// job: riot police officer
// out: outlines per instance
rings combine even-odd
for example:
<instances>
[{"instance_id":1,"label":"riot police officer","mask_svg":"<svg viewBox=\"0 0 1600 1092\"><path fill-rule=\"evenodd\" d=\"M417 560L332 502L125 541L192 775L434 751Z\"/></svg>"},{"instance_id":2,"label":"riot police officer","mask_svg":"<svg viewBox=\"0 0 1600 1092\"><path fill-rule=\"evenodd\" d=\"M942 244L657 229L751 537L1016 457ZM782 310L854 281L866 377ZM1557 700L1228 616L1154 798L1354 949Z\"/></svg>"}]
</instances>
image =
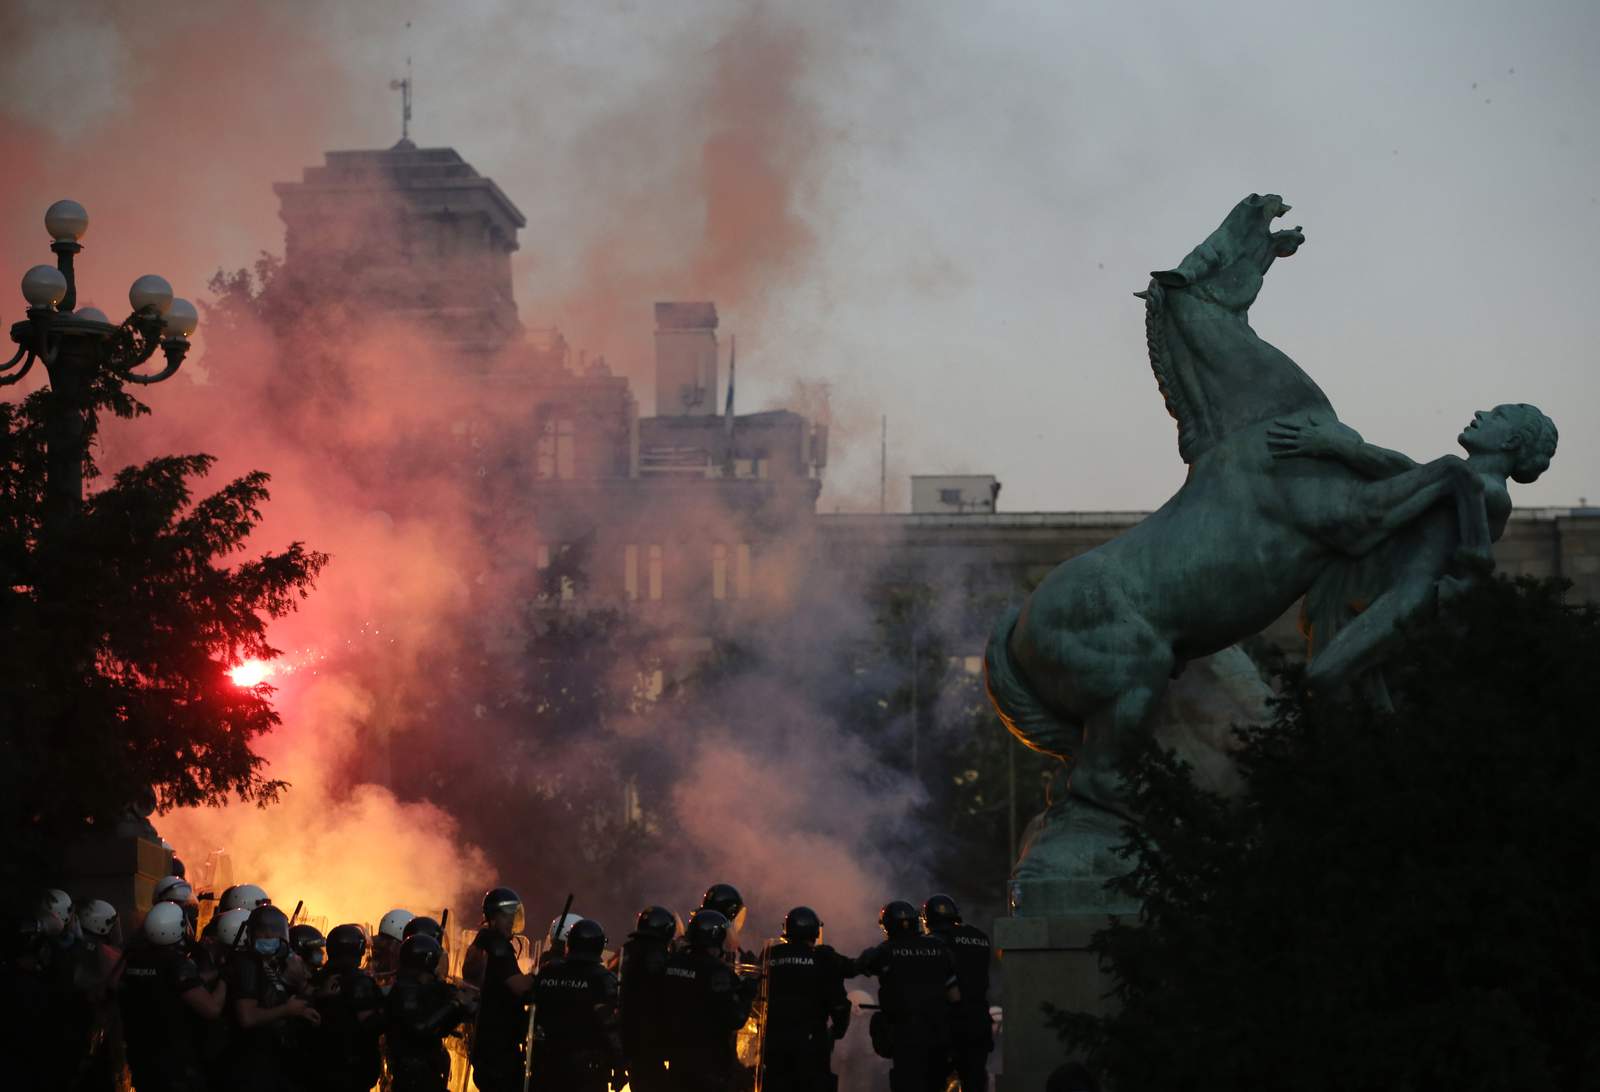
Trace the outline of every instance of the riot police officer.
<instances>
[{"instance_id":1,"label":"riot police officer","mask_svg":"<svg viewBox=\"0 0 1600 1092\"><path fill-rule=\"evenodd\" d=\"M297 996L290 982L290 960L295 959L289 945L289 925L283 911L265 902L251 911L245 930L250 948L238 953L229 968L232 979L227 986L235 1031L229 1050L228 1071L232 1088L254 1092L278 1092L289 1084L295 1045L289 1021L321 1022L319 1014L304 997Z\"/></svg>"},{"instance_id":2,"label":"riot police officer","mask_svg":"<svg viewBox=\"0 0 1600 1092\"><path fill-rule=\"evenodd\" d=\"M878 978L880 1009L870 1022L874 1051L891 1060L890 1085L892 1092L928 1092L943 1089L948 1068L951 1008L961 1001L956 966L948 946L938 938L921 935L916 907L898 899L885 905L879 917L885 941L863 952L857 963L860 973Z\"/></svg>"},{"instance_id":3,"label":"riot police officer","mask_svg":"<svg viewBox=\"0 0 1600 1092\"><path fill-rule=\"evenodd\" d=\"M844 963L833 949L820 943L823 923L812 909L802 906L791 909L784 918L782 938L766 950L763 961L768 982L762 1057L763 1087L774 1092L831 1092L834 1080L829 1064L834 1042L846 1034L852 1009L844 989Z\"/></svg>"},{"instance_id":4,"label":"riot police officer","mask_svg":"<svg viewBox=\"0 0 1600 1092\"><path fill-rule=\"evenodd\" d=\"M964 923L958 906L949 895L934 894L922 906L922 922L927 933L945 941L955 961L961 1000L952 1014L952 1069L960 1082L963 1092L985 1092L988 1083L987 1058L994 1046L991 1020L988 1008L988 991L992 946L989 936L977 927Z\"/></svg>"},{"instance_id":5,"label":"riot police officer","mask_svg":"<svg viewBox=\"0 0 1600 1092\"><path fill-rule=\"evenodd\" d=\"M665 907L650 906L639 912L635 929L621 950L620 1017L621 1046L627 1063L631 1085L635 1092L660 1092L669 1087L663 1063L667 1055L669 1012L663 997L665 976L670 946L679 934L678 917Z\"/></svg>"},{"instance_id":6,"label":"riot police officer","mask_svg":"<svg viewBox=\"0 0 1600 1092\"><path fill-rule=\"evenodd\" d=\"M368 944L363 930L355 924L342 924L331 929L325 940L326 962L312 977L313 999L322 1020L316 1042L313 1084L324 1092L368 1092L378 1083L381 1072L379 1041L384 1015L384 1000L373 978L360 968Z\"/></svg>"},{"instance_id":7,"label":"riot police officer","mask_svg":"<svg viewBox=\"0 0 1600 1092\"><path fill-rule=\"evenodd\" d=\"M664 996L673 1018L668 1058L671 1087L679 1092L726 1092L734 1087L738 1068L736 1033L748 1019L758 983L739 980L727 962L725 947L731 927L727 918L716 910L703 908L692 914L686 929L683 948L668 958Z\"/></svg>"},{"instance_id":8,"label":"riot police officer","mask_svg":"<svg viewBox=\"0 0 1600 1092\"><path fill-rule=\"evenodd\" d=\"M141 1092L201 1092L204 1086L201 1022L215 1022L222 1016L227 998L227 985L220 981L211 989L202 984L197 966L185 950L186 924L182 906L166 901L153 906L142 925L142 943L131 945L123 969L119 992L126 1057L134 1086Z\"/></svg>"},{"instance_id":9,"label":"riot police officer","mask_svg":"<svg viewBox=\"0 0 1600 1092\"><path fill-rule=\"evenodd\" d=\"M486 892L483 901L483 924L466 955L463 970L465 979L481 991L477 1024L470 1058L477 1087L483 1092L520 1092L523 1078L523 1059L528 1019L526 1006L533 987L533 976L522 973L511 938L521 932L525 921L524 907L517 893L501 886Z\"/></svg>"},{"instance_id":10,"label":"riot police officer","mask_svg":"<svg viewBox=\"0 0 1600 1092\"><path fill-rule=\"evenodd\" d=\"M538 1030L532 1065L532 1087L548 1092L606 1092L620 1049L616 1038L617 978L600 963L607 939L601 925L584 918L571 926L565 939L566 954L541 968L535 980L533 994Z\"/></svg>"},{"instance_id":11,"label":"riot police officer","mask_svg":"<svg viewBox=\"0 0 1600 1092\"><path fill-rule=\"evenodd\" d=\"M384 1042L393 1092L446 1092L450 1067L449 1058L442 1041L470 1012L453 987L436 973L444 951L437 941L425 935L415 935L402 943L398 956L395 982L388 999Z\"/></svg>"}]
</instances>

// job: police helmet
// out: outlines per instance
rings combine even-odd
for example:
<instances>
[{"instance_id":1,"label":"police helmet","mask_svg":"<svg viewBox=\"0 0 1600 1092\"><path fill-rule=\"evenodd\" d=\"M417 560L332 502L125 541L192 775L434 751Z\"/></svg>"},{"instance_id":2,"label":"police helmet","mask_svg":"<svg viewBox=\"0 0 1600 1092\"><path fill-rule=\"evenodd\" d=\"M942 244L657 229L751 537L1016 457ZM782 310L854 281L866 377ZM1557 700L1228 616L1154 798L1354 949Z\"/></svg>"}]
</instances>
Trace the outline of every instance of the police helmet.
<instances>
[{"instance_id":1,"label":"police helmet","mask_svg":"<svg viewBox=\"0 0 1600 1092\"><path fill-rule=\"evenodd\" d=\"M575 924L585 919L580 915L575 913L568 913L560 917L552 920L548 936L551 942L564 942Z\"/></svg>"},{"instance_id":2,"label":"police helmet","mask_svg":"<svg viewBox=\"0 0 1600 1092\"><path fill-rule=\"evenodd\" d=\"M791 943L814 944L820 939L823 925L815 911L808 907L799 906L792 909L785 915L782 933L783 939Z\"/></svg>"},{"instance_id":3,"label":"police helmet","mask_svg":"<svg viewBox=\"0 0 1600 1092\"><path fill-rule=\"evenodd\" d=\"M117 913L114 907L104 900L95 899L79 905L76 911L82 932L101 941L110 938L117 923Z\"/></svg>"},{"instance_id":4,"label":"police helmet","mask_svg":"<svg viewBox=\"0 0 1600 1092\"><path fill-rule=\"evenodd\" d=\"M651 905L640 911L637 920L635 934L651 936L668 941L673 940L678 933L680 924L675 914L667 908L657 905Z\"/></svg>"},{"instance_id":5,"label":"police helmet","mask_svg":"<svg viewBox=\"0 0 1600 1092\"><path fill-rule=\"evenodd\" d=\"M485 892L482 903L483 917L486 922L492 922L498 913L513 913L513 932L521 932L525 924L525 917L522 900L514 890L507 887L498 887Z\"/></svg>"},{"instance_id":6,"label":"police helmet","mask_svg":"<svg viewBox=\"0 0 1600 1092\"><path fill-rule=\"evenodd\" d=\"M44 894L40 901L39 917L42 933L53 936L59 934L65 929L71 918L72 912L72 901L70 895L61 889L49 889Z\"/></svg>"},{"instance_id":7,"label":"police helmet","mask_svg":"<svg viewBox=\"0 0 1600 1092\"><path fill-rule=\"evenodd\" d=\"M146 915L142 927L144 934L153 944L164 947L176 944L184 938L186 930L186 920L181 907L173 903L156 903Z\"/></svg>"},{"instance_id":8,"label":"police helmet","mask_svg":"<svg viewBox=\"0 0 1600 1092\"><path fill-rule=\"evenodd\" d=\"M238 884L227 888L220 898L218 908L220 912L236 909L254 910L261 906L270 904L271 899L262 888L254 884Z\"/></svg>"},{"instance_id":9,"label":"police helmet","mask_svg":"<svg viewBox=\"0 0 1600 1092\"><path fill-rule=\"evenodd\" d=\"M922 924L927 931L933 932L961 924L962 919L959 907L950 896L943 894L936 894L929 897L924 903L922 909Z\"/></svg>"},{"instance_id":10,"label":"police helmet","mask_svg":"<svg viewBox=\"0 0 1600 1092\"><path fill-rule=\"evenodd\" d=\"M881 910L879 923L886 937L892 938L903 937L915 937L919 934L917 909L911 903L901 900L895 900L886 904Z\"/></svg>"},{"instance_id":11,"label":"police helmet","mask_svg":"<svg viewBox=\"0 0 1600 1092\"><path fill-rule=\"evenodd\" d=\"M726 916L715 909L702 908L691 914L686 930L685 937L687 942L692 948L719 950L723 948L730 930L730 924Z\"/></svg>"},{"instance_id":12,"label":"police helmet","mask_svg":"<svg viewBox=\"0 0 1600 1092\"><path fill-rule=\"evenodd\" d=\"M424 934L416 934L404 941L399 949L398 969L430 973L435 973L443 955L443 948L436 939Z\"/></svg>"},{"instance_id":13,"label":"police helmet","mask_svg":"<svg viewBox=\"0 0 1600 1092\"><path fill-rule=\"evenodd\" d=\"M367 943L366 933L361 926L353 924L341 924L330 930L326 937L325 948L330 962L345 965L358 965L365 954Z\"/></svg>"},{"instance_id":14,"label":"police helmet","mask_svg":"<svg viewBox=\"0 0 1600 1092\"><path fill-rule=\"evenodd\" d=\"M219 913L210 920L207 929L215 932L215 936L220 943L229 948L238 947L252 912L241 908ZM174 906L177 904L157 904Z\"/></svg>"},{"instance_id":15,"label":"police helmet","mask_svg":"<svg viewBox=\"0 0 1600 1092\"><path fill-rule=\"evenodd\" d=\"M600 959L607 942L606 934L600 923L591 919L582 919L572 925L566 936L566 945L568 957L573 959L592 962Z\"/></svg>"},{"instance_id":16,"label":"police helmet","mask_svg":"<svg viewBox=\"0 0 1600 1092\"><path fill-rule=\"evenodd\" d=\"M247 929L252 939L278 938L287 944L291 938L287 917L282 910L270 904L264 904L251 911L247 923Z\"/></svg>"},{"instance_id":17,"label":"police helmet","mask_svg":"<svg viewBox=\"0 0 1600 1092\"><path fill-rule=\"evenodd\" d=\"M745 908L745 903L738 889L731 884L717 883L707 889L702 901L702 907L715 910L722 914L731 924L738 921Z\"/></svg>"},{"instance_id":18,"label":"police helmet","mask_svg":"<svg viewBox=\"0 0 1600 1092\"><path fill-rule=\"evenodd\" d=\"M186 867L183 861L174 854L171 858L171 862L170 866L171 874L181 878L186 878Z\"/></svg>"},{"instance_id":19,"label":"police helmet","mask_svg":"<svg viewBox=\"0 0 1600 1092\"><path fill-rule=\"evenodd\" d=\"M319 929L309 924L297 924L289 928L289 943L292 950L304 960L307 965L313 969L321 967L326 958L326 939Z\"/></svg>"},{"instance_id":20,"label":"police helmet","mask_svg":"<svg viewBox=\"0 0 1600 1092\"><path fill-rule=\"evenodd\" d=\"M165 877L156 883L153 894L153 902L171 902L179 904L186 904L194 900L194 896L192 888L183 877L173 874Z\"/></svg>"},{"instance_id":21,"label":"police helmet","mask_svg":"<svg viewBox=\"0 0 1600 1092\"><path fill-rule=\"evenodd\" d=\"M402 940L417 934L427 935L444 944L444 929L438 921L428 916L417 916L406 923L402 932Z\"/></svg>"},{"instance_id":22,"label":"police helmet","mask_svg":"<svg viewBox=\"0 0 1600 1092\"><path fill-rule=\"evenodd\" d=\"M396 908L384 914L380 921L378 929L378 935L388 937L397 942L404 941L404 928L415 916L412 912L400 908Z\"/></svg>"}]
</instances>

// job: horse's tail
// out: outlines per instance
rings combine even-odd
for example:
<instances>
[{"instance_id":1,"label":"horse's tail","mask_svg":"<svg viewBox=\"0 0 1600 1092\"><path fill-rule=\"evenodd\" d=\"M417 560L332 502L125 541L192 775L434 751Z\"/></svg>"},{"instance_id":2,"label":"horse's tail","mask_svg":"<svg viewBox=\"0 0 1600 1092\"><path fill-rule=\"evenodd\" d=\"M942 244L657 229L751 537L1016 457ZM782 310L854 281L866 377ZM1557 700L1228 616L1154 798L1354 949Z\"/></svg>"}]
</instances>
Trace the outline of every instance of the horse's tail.
<instances>
[{"instance_id":1,"label":"horse's tail","mask_svg":"<svg viewBox=\"0 0 1600 1092\"><path fill-rule=\"evenodd\" d=\"M1009 640L1020 614L1020 607L1011 607L1001 618L992 631L985 653L985 685L991 701L1005 725L1018 739L1032 749L1071 761L1080 745L1082 734L1081 725L1066 722L1046 707L1013 661L1009 647Z\"/></svg>"}]
</instances>

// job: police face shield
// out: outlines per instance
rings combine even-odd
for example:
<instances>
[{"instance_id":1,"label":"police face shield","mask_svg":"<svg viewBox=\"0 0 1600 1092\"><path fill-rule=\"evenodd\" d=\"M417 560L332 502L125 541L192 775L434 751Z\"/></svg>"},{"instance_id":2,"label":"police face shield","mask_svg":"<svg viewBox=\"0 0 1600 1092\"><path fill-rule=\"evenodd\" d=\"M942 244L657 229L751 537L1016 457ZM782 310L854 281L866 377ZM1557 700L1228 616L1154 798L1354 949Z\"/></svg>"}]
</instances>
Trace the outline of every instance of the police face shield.
<instances>
[{"instance_id":1,"label":"police face shield","mask_svg":"<svg viewBox=\"0 0 1600 1092\"><path fill-rule=\"evenodd\" d=\"M741 907L730 923L729 933L730 937L736 937L740 935L747 917L748 907Z\"/></svg>"},{"instance_id":2,"label":"police face shield","mask_svg":"<svg viewBox=\"0 0 1600 1092\"><path fill-rule=\"evenodd\" d=\"M511 934L521 934L525 931L526 922L524 906L519 902L510 908L511 920Z\"/></svg>"}]
</instances>

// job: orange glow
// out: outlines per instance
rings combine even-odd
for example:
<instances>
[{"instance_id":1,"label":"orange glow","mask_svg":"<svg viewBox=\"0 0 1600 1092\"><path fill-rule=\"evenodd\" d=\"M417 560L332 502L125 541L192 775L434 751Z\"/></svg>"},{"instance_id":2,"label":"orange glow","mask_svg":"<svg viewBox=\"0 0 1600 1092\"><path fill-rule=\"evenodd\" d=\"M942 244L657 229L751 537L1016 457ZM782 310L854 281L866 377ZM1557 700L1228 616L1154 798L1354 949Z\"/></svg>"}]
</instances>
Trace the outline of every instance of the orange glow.
<instances>
[{"instance_id":1,"label":"orange glow","mask_svg":"<svg viewBox=\"0 0 1600 1092\"><path fill-rule=\"evenodd\" d=\"M253 687L265 681L273 672L273 665L265 661L250 658L229 671L230 678L235 685L245 688Z\"/></svg>"}]
</instances>

